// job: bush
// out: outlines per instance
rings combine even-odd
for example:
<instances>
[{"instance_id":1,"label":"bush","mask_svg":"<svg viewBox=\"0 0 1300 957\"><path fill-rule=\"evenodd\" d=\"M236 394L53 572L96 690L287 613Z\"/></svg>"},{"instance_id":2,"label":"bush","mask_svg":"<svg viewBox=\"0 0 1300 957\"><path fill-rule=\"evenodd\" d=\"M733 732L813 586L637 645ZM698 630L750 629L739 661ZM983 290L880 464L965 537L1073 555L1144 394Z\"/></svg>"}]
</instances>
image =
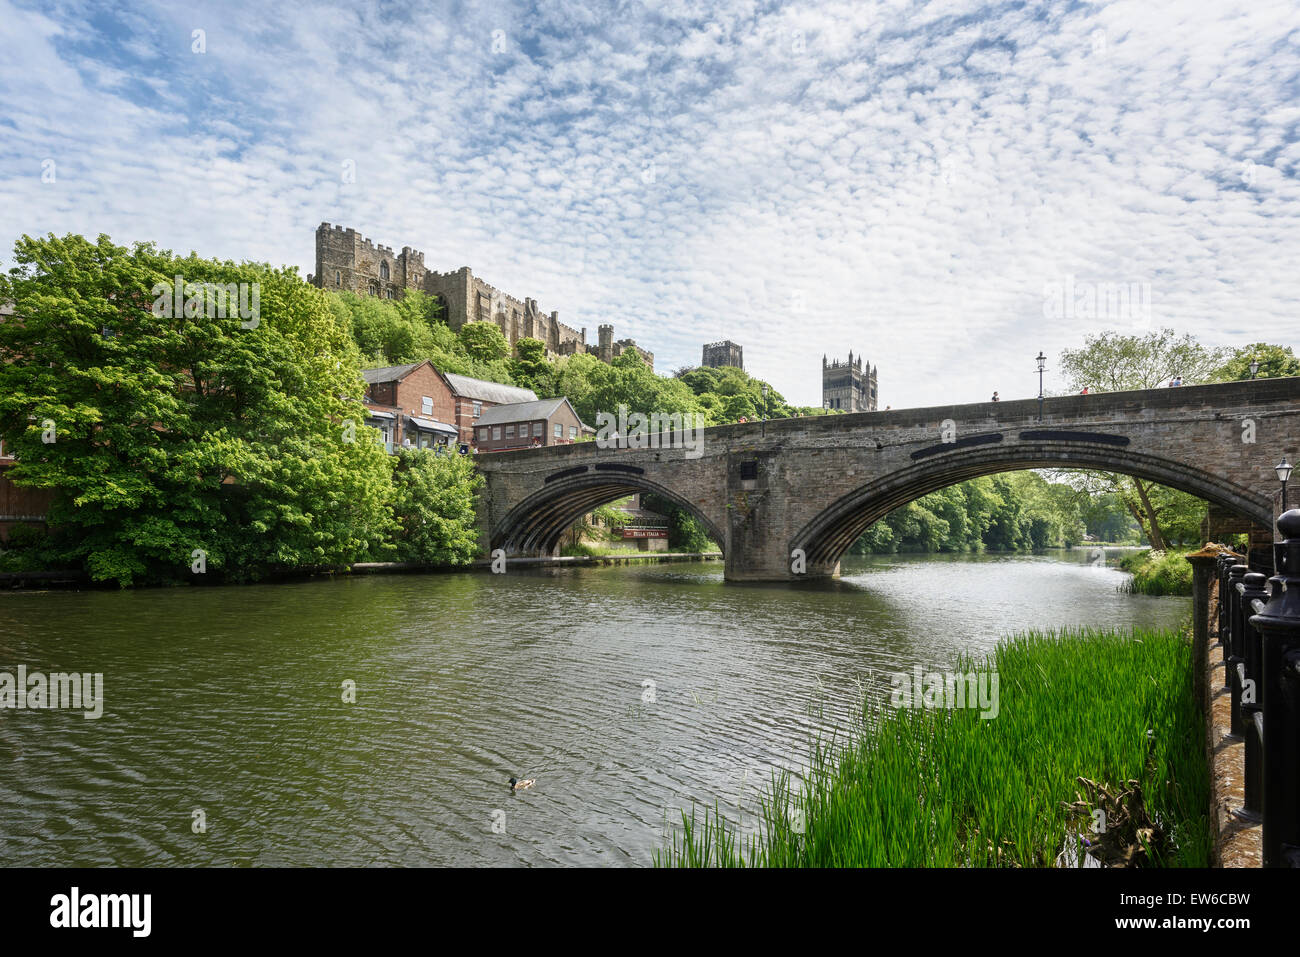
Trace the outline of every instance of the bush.
<instances>
[{"instance_id":1,"label":"bush","mask_svg":"<svg viewBox=\"0 0 1300 957\"><path fill-rule=\"evenodd\" d=\"M1161 596L1190 596L1192 592L1192 567L1181 552L1172 552L1148 550L1124 557L1120 562L1120 568L1133 574L1132 579L1123 586L1123 590L1130 593Z\"/></svg>"}]
</instances>

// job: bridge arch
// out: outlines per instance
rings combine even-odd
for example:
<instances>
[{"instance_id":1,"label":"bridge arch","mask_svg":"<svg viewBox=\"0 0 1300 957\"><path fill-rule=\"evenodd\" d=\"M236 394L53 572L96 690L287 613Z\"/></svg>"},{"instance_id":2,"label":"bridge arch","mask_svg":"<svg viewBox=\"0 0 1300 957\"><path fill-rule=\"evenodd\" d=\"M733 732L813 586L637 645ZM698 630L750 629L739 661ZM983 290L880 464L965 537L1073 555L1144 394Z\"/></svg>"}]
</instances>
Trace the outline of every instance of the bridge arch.
<instances>
[{"instance_id":1,"label":"bridge arch","mask_svg":"<svg viewBox=\"0 0 1300 957\"><path fill-rule=\"evenodd\" d=\"M546 556L554 553L564 532L583 515L604 504L641 492L661 496L687 511L702 524L710 538L724 547L726 537L718 525L694 503L673 490L630 470L589 473L551 481L510 509L493 527L490 535L491 549L503 549L507 555Z\"/></svg>"},{"instance_id":2,"label":"bridge arch","mask_svg":"<svg viewBox=\"0 0 1300 957\"><path fill-rule=\"evenodd\" d=\"M1152 481L1183 491L1230 510L1266 528L1271 526L1273 503L1264 496L1203 469L1156 456L1119 449L1064 443L1018 443L950 452L882 476L839 498L808 522L791 541L789 549L803 548L809 568L833 568L852 544L867 528L890 512L926 494L979 476L1026 469L1087 469L1120 473Z\"/></svg>"}]
</instances>

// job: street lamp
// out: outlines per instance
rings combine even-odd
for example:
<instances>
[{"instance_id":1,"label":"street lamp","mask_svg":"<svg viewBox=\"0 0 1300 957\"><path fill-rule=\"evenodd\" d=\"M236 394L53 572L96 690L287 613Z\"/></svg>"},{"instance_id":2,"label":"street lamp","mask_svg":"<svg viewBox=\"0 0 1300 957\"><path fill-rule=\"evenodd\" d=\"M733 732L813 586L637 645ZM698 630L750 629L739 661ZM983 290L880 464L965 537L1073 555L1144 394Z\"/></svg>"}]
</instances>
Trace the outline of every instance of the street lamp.
<instances>
[{"instance_id":1,"label":"street lamp","mask_svg":"<svg viewBox=\"0 0 1300 957\"><path fill-rule=\"evenodd\" d=\"M761 431L761 435L765 437L765 425L768 414L768 399L769 389L768 384L764 383L762 387L763 407Z\"/></svg>"},{"instance_id":2,"label":"street lamp","mask_svg":"<svg viewBox=\"0 0 1300 957\"><path fill-rule=\"evenodd\" d=\"M1287 484L1293 468L1284 455L1283 459L1279 464L1275 466L1275 472L1282 486L1282 512L1284 513L1288 510L1287 495Z\"/></svg>"},{"instance_id":3,"label":"street lamp","mask_svg":"<svg viewBox=\"0 0 1300 957\"><path fill-rule=\"evenodd\" d=\"M1251 375L1251 380L1255 379L1260 365L1258 359L1253 357L1250 363L1249 368Z\"/></svg>"},{"instance_id":4,"label":"street lamp","mask_svg":"<svg viewBox=\"0 0 1300 957\"><path fill-rule=\"evenodd\" d=\"M1038 397L1039 403L1038 421L1042 422L1043 404L1044 395L1043 392L1043 374L1045 370L1045 362L1046 358L1040 349L1040 352L1036 358L1038 372L1040 380L1040 388Z\"/></svg>"}]
</instances>

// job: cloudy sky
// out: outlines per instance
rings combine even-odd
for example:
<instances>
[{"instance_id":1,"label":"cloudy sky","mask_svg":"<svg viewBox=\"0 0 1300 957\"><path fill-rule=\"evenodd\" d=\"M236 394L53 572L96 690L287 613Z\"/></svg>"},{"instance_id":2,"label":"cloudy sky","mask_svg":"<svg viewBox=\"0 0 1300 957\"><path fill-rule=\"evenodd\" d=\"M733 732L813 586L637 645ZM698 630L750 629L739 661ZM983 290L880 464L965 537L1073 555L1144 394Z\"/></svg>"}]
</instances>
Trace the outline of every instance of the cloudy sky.
<instances>
[{"instance_id":1,"label":"cloudy sky","mask_svg":"<svg viewBox=\"0 0 1300 957\"><path fill-rule=\"evenodd\" d=\"M879 366L882 408L1036 395L1035 353L1054 356L1099 329L1173 326L1214 344L1300 341L1300 7L1293 0L1084 2L649 2L498 4L89 4L0 0L0 252L22 233L107 233L121 243L145 238L180 251L314 268L313 231L321 220L353 226L378 243L422 249L431 268L469 266L492 284L590 330L606 321L654 352L659 372L699 362L701 343L728 337L744 345L746 366L798 403L820 404L820 357L855 351Z\"/></svg>"}]
</instances>

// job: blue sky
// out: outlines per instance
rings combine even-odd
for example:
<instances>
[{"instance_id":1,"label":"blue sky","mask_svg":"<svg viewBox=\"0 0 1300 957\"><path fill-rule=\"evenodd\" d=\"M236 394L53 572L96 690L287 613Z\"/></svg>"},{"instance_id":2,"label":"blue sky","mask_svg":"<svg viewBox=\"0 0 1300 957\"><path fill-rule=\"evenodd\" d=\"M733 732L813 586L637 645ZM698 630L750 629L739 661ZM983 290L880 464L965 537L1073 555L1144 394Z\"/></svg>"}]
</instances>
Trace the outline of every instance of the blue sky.
<instances>
[{"instance_id":1,"label":"blue sky","mask_svg":"<svg viewBox=\"0 0 1300 957\"><path fill-rule=\"evenodd\" d=\"M1171 326L1222 346L1262 339L1300 346L1300 6L1285 2L977 3L973 2L781 3L294 4L0 3L0 236L6 256L19 233L105 232L121 243L145 238L179 251L313 267L313 231L321 220L353 226L380 244L421 248L431 269L470 267L492 284L590 330L606 321L654 352L660 372L699 362L701 343L728 337L744 345L746 366L798 403L819 404L821 354L863 353L880 368L881 403L899 407L1036 395L1035 353L1055 355L1101 329ZM1131 285L1151 308L1047 309L1047 300L1069 281L1079 288Z\"/></svg>"}]
</instances>

